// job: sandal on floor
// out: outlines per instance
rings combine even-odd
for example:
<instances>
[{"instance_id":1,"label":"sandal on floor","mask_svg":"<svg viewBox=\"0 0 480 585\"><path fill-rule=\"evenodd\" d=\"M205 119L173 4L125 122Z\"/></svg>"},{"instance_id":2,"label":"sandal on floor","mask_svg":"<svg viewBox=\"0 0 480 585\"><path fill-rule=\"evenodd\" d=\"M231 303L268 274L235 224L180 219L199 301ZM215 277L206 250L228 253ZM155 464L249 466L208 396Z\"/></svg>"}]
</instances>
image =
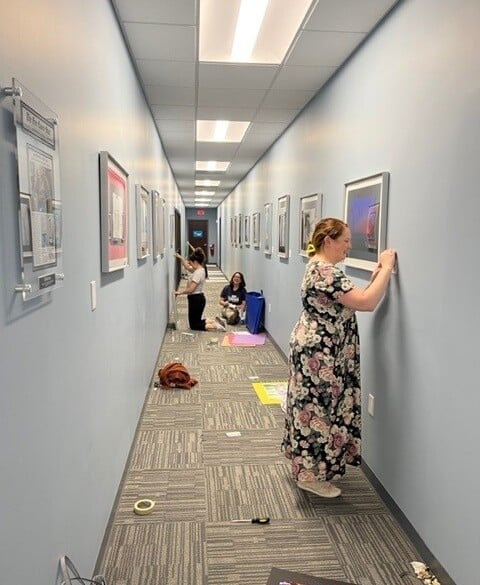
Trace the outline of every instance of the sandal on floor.
<instances>
[{"instance_id":1,"label":"sandal on floor","mask_svg":"<svg viewBox=\"0 0 480 585\"><path fill-rule=\"evenodd\" d=\"M322 497L329 498L335 498L341 495L341 490L329 482L325 481L319 481L316 480L312 481L297 481L297 486L301 489Z\"/></svg>"}]
</instances>

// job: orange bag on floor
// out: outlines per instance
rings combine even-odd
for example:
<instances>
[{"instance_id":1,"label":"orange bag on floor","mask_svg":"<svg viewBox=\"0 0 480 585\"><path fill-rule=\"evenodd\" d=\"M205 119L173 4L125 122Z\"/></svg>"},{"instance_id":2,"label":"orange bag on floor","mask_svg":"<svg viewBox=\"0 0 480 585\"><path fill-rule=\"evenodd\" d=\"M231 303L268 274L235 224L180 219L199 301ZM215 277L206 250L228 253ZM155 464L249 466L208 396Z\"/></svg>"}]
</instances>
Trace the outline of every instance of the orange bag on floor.
<instances>
[{"instance_id":1,"label":"orange bag on floor","mask_svg":"<svg viewBox=\"0 0 480 585\"><path fill-rule=\"evenodd\" d=\"M158 371L160 382L160 386L168 388L177 388L190 389L197 384L197 380L191 377L188 371L184 365L178 362L170 362Z\"/></svg>"}]
</instances>

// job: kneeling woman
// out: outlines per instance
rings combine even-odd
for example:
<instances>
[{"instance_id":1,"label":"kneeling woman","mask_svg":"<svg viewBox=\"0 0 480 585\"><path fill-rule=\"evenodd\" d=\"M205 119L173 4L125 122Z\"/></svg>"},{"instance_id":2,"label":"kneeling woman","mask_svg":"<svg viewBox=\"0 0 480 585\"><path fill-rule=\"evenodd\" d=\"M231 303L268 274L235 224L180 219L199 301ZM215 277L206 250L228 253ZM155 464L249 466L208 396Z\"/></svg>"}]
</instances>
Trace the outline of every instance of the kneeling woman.
<instances>
[{"instance_id":1,"label":"kneeling woman","mask_svg":"<svg viewBox=\"0 0 480 585\"><path fill-rule=\"evenodd\" d=\"M205 296L203 292L203 287L205 280L205 270L203 266L204 256L200 251L195 251L190 255L188 259L190 266L193 270L190 275L185 290L175 292L175 296L183 295L187 295L188 307L188 320L190 329L199 331L222 330L226 329L214 320L210 319L203 319L202 317L206 302Z\"/></svg>"}]
</instances>

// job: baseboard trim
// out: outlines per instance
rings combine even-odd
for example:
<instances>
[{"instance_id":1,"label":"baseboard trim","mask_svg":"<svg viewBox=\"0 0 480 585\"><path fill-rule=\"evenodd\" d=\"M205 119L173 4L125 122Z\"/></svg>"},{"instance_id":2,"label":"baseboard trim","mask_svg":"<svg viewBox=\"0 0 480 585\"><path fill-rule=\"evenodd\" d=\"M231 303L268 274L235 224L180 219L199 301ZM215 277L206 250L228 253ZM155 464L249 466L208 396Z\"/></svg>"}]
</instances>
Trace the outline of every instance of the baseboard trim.
<instances>
[{"instance_id":1,"label":"baseboard trim","mask_svg":"<svg viewBox=\"0 0 480 585\"><path fill-rule=\"evenodd\" d=\"M388 509L400 525L420 555L422 559L411 559L424 562L438 579L442 585L456 585L448 573L430 550L401 510L363 459L361 468L365 475ZM412 571L412 577L415 577L413 570Z\"/></svg>"}]
</instances>

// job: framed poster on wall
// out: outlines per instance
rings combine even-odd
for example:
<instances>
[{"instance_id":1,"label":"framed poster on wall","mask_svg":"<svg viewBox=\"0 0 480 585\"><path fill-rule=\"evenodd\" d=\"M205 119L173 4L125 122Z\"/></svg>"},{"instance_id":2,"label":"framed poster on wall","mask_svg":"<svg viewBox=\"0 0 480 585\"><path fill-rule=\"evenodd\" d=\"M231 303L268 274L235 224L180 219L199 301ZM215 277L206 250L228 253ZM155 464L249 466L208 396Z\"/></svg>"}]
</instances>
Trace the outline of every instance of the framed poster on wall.
<instances>
[{"instance_id":1,"label":"framed poster on wall","mask_svg":"<svg viewBox=\"0 0 480 585\"><path fill-rule=\"evenodd\" d=\"M129 201L128 174L122 166L106 151L101 151L99 155L100 167L100 192L102 267L102 272L110 272L123 269L129 265L128 251L129 247L129 226L128 215Z\"/></svg>"},{"instance_id":2,"label":"framed poster on wall","mask_svg":"<svg viewBox=\"0 0 480 585\"><path fill-rule=\"evenodd\" d=\"M154 258L157 258L165 253L165 201L160 196L158 191L152 190L152 245Z\"/></svg>"},{"instance_id":3,"label":"framed poster on wall","mask_svg":"<svg viewBox=\"0 0 480 585\"><path fill-rule=\"evenodd\" d=\"M258 249L260 246L260 214L259 212L255 212L252 216L252 240L254 248Z\"/></svg>"},{"instance_id":4,"label":"framed poster on wall","mask_svg":"<svg viewBox=\"0 0 480 585\"><path fill-rule=\"evenodd\" d=\"M271 222L272 206L271 202L264 205L264 253L269 256L272 252L271 238L272 226Z\"/></svg>"},{"instance_id":5,"label":"framed poster on wall","mask_svg":"<svg viewBox=\"0 0 480 585\"><path fill-rule=\"evenodd\" d=\"M151 224L149 200L150 200L149 192L143 185L136 185L136 225L137 247L137 259L144 259L150 255L150 231Z\"/></svg>"},{"instance_id":6,"label":"framed poster on wall","mask_svg":"<svg viewBox=\"0 0 480 585\"><path fill-rule=\"evenodd\" d=\"M352 248L345 260L345 265L372 271L376 268L380 253L386 248L386 231L389 179L389 172L382 172L365 178L345 183L345 213L344 220L349 226L352 237Z\"/></svg>"},{"instance_id":7,"label":"framed poster on wall","mask_svg":"<svg viewBox=\"0 0 480 585\"><path fill-rule=\"evenodd\" d=\"M251 242L250 225L250 215L245 215L244 218L244 240L245 246L249 247Z\"/></svg>"},{"instance_id":8,"label":"framed poster on wall","mask_svg":"<svg viewBox=\"0 0 480 585\"><path fill-rule=\"evenodd\" d=\"M300 199L299 228L299 254L306 257L307 255L307 247L317 222L322 216L323 194L313 194L311 195L305 196Z\"/></svg>"},{"instance_id":9,"label":"framed poster on wall","mask_svg":"<svg viewBox=\"0 0 480 585\"><path fill-rule=\"evenodd\" d=\"M279 258L288 258L289 252L289 230L290 216L289 207L290 195L284 195L278 199L278 215L277 219L278 233L278 240L277 244L278 254Z\"/></svg>"}]
</instances>

